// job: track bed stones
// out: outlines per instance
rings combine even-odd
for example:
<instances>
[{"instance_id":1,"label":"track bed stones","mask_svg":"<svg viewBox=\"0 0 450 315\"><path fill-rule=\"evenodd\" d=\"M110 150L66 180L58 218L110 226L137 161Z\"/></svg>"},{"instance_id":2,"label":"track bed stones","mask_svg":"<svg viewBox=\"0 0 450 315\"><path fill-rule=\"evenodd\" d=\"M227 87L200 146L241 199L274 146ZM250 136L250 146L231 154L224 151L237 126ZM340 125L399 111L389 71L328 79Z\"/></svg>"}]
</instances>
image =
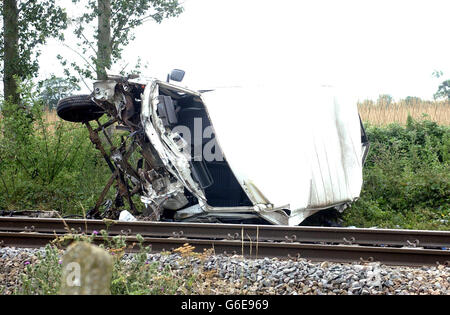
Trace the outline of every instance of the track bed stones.
<instances>
[{"instance_id":1,"label":"track bed stones","mask_svg":"<svg viewBox=\"0 0 450 315\"><path fill-rule=\"evenodd\" d=\"M69 247L63 257L62 262L62 271L61 288L60 295L107 295L111 294L110 288L113 266L113 259L109 253L102 249L94 245L83 242L78 242Z\"/></svg>"},{"instance_id":2,"label":"track bed stones","mask_svg":"<svg viewBox=\"0 0 450 315\"><path fill-rule=\"evenodd\" d=\"M355 263L351 264L326 262L317 263L302 259L293 260L271 259L267 258L252 260L244 259L240 256L215 255L207 257L198 268L207 271L215 271L215 277L211 283L215 286L211 288L213 294L246 294L307 295L389 295L450 294L450 268L442 265L416 268L412 267L388 266L375 262L369 263ZM180 258L173 254L169 255L151 254L148 260L158 264L171 266ZM194 266L199 263L192 260L188 265Z\"/></svg>"},{"instance_id":3,"label":"track bed stones","mask_svg":"<svg viewBox=\"0 0 450 315\"><path fill-rule=\"evenodd\" d=\"M0 246L0 295L7 295L14 294L16 290L20 284L20 278L24 271L27 265L36 261L36 255L38 251L42 253L42 250L30 249L2 248Z\"/></svg>"},{"instance_id":4,"label":"track bed stones","mask_svg":"<svg viewBox=\"0 0 450 315\"><path fill-rule=\"evenodd\" d=\"M194 290L195 294L209 294L296 295L361 295L365 294L376 295L450 295L450 267L442 265L417 267L404 267L388 266L378 263L358 263L348 264L327 262L317 263L302 259L287 260L264 258L253 260L245 259L240 256L212 255L205 256L200 259L196 256L188 256L184 257L176 253L149 253L146 263L155 264L155 273L159 274L169 269L171 276L181 278L188 269L199 275L198 287ZM37 263L35 257L36 253L43 250L31 249L0 248L0 294L12 294L20 284L20 274L28 261L32 264ZM125 264L131 262L137 258L134 254L128 253L121 257Z\"/></svg>"}]
</instances>

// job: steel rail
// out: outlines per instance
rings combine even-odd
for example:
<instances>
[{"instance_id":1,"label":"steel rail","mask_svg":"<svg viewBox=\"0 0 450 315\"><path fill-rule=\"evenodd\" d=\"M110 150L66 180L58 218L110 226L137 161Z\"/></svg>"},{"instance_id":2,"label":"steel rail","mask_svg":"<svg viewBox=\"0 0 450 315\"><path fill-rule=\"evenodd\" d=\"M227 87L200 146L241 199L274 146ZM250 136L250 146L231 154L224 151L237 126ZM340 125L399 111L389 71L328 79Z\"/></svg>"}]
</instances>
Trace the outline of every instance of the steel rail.
<instances>
[{"instance_id":1,"label":"steel rail","mask_svg":"<svg viewBox=\"0 0 450 315\"><path fill-rule=\"evenodd\" d=\"M169 251L180 247L187 243L195 247L195 251L201 252L205 249L213 249L215 254L235 254L250 258L272 257L289 258L301 258L313 261L326 261L347 263L358 262L380 262L387 265L421 266L425 265L450 264L450 250L434 250L418 248L401 248L348 245L332 245L310 244L279 242L281 243L266 242L256 243L247 241L231 240L217 240L174 238L152 238L146 237L142 243L146 246L150 246L153 252ZM54 234L24 232L20 233L12 232L0 232L0 246L38 248L50 243L56 238ZM139 242L135 236L124 236L125 241L130 246ZM95 244L104 242L103 237L94 237ZM128 248L131 252L137 250L136 246Z\"/></svg>"},{"instance_id":2,"label":"steel rail","mask_svg":"<svg viewBox=\"0 0 450 315\"><path fill-rule=\"evenodd\" d=\"M91 234L95 231L106 230L109 235L134 235L139 234L145 237L165 238L174 237L180 237L190 239L236 240L254 242L278 242L355 245L407 247L421 247L431 249L441 249L450 248L450 231L432 231L410 230L343 228L313 227L296 227L261 225L204 224L194 223L141 222L129 222L90 220L25 218L11 217L0 217L0 231L9 232L32 232L61 234L70 232Z\"/></svg>"}]
</instances>

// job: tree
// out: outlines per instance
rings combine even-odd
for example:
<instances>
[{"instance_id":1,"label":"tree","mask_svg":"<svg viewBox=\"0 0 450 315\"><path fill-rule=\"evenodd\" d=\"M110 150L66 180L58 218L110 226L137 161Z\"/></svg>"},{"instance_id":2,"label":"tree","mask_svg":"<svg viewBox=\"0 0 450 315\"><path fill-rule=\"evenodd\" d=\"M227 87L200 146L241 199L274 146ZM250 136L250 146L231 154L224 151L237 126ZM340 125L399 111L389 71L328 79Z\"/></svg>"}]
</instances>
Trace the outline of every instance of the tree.
<instances>
[{"instance_id":1,"label":"tree","mask_svg":"<svg viewBox=\"0 0 450 315\"><path fill-rule=\"evenodd\" d=\"M422 103L423 102L421 98L413 96L407 96L404 100L404 101L406 104L411 106Z\"/></svg>"},{"instance_id":2,"label":"tree","mask_svg":"<svg viewBox=\"0 0 450 315\"><path fill-rule=\"evenodd\" d=\"M129 44L134 38L133 29L147 21L152 20L160 23L163 19L177 16L183 12L183 8L177 0L76 0L72 0L74 4L83 1L85 4L85 13L72 21L76 24L75 33L80 41L78 45L81 51L77 53L84 59L84 66L79 66L75 61L70 64L82 77L101 80L107 78L107 70L121 58L123 48ZM96 21L97 22L93 36L89 36L85 31ZM60 56L58 57L62 60L63 66L69 63ZM66 74L70 73L66 68Z\"/></svg>"},{"instance_id":3,"label":"tree","mask_svg":"<svg viewBox=\"0 0 450 315\"><path fill-rule=\"evenodd\" d=\"M450 80L446 80L440 84L437 91L434 95L434 99L447 98L449 101L450 99ZM440 78L445 74L441 71L437 70L435 70L432 75L433 76L439 79Z\"/></svg>"},{"instance_id":4,"label":"tree","mask_svg":"<svg viewBox=\"0 0 450 315\"><path fill-rule=\"evenodd\" d=\"M40 92L39 97L44 105L45 106L50 109L56 109L57 105L60 100L73 94L74 91L79 91L80 89L77 83L74 82L67 78L63 78L52 75L51 77L41 82L39 88Z\"/></svg>"},{"instance_id":5,"label":"tree","mask_svg":"<svg viewBox=\"0 0 450 315\"><path fill-rule=\"evenodd\" d=\"M383 95L379 95L377 102L378 107L379 106L383 106L388 107L393 101L393 99L391 95L387 94L381 94Z\"/></svg>"},{"instance_id":6,"label":"tree","mask_svg":"<svg viewBox=\"0 0 450 315\"><path fill-rule=\"evenodd\" d=\"M4 62L3 73L4 91L5 99L10 98L13 103L18 104L19 98L17 92L17 87L16 82L13 77L14 73L19 73L19 65L17 61L19 60L19 54L18 47L19 39L18 10L16 0L5 0L2 7L3 23L3 39L1 47L1 52Z\"/></svg>"},{"instance_id":7,"label":"tree","mask_svg":"<svg viewBox=\"0 0 450 315\"><path fill-rule=\"evenodd\" d=\"M450 80L447 80L440 84L440 85L437 92L434 94L434 98L437 99L445 98L449 100L450 100Z\"/></svg>"},{"instance_id":8,"label":"tree","mask_svg":"<svg viewBox=\"0 0 450 315\"><path fill-rule=\"evenodd\" d=\"M67 16L64 10L55 4L55 0L37 0L33 1L17 0L5 0L0 3L0 8L3 19L3 23L0 33L0 55L3 60L3 67L0 72L3 74L4 90L4 97L15 104L19 104L20 98L17 90L17 86L15 76L22 80L28 77L36 76L39 68L38 59L40 55L40 46L46 43L48 38L58 38L63 39L63 31L67 26Z\"/></svg>"}]
</instances>

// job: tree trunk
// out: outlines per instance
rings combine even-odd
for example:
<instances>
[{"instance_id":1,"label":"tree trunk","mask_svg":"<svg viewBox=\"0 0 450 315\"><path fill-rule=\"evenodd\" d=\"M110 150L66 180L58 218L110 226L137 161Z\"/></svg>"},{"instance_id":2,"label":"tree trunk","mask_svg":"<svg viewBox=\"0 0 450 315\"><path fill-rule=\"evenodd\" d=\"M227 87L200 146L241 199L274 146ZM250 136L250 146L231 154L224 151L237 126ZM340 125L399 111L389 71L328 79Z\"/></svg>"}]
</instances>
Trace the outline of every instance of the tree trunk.
<instances>
[{"instance_id":1,"label":"tree trunk","mask_svg":"<svg viewBox=\"0 0 450 315\"><path fill-rule=\"evenodd\" d=\"M97 54L97 76L98 80L103 80L107 79L107 74L106 70L111 68L111 57L112 53L111 42L111 0L98 0L98 8L99 12L98 19L98 36L97 43L98 47Z\"/></svg>"},{"instance_id":2,"label":"tree trunk","mask_svg":"<svg viewBox=\"0 0 450 315\"><path fill-rule=\"evenodd\" d=\"M5 100L10 99L15 104L19 105L20 98L17 92L17 85L13 75L20 75L19 66L19 60L18 43L19 39L18 28L18 12L16 0L4 0L3 3L4 43L4 76L3 80L4 84L4 94Z\"/></svg>"}]
</instances>

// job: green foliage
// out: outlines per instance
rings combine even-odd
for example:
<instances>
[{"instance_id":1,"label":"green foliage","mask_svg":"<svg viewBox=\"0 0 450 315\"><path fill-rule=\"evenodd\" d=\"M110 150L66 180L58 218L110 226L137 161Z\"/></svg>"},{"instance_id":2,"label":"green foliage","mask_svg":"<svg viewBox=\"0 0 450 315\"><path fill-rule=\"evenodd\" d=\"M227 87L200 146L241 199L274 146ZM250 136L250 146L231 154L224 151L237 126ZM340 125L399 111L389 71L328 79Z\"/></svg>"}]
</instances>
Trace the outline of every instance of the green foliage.
<instances>
[{"instance_id":1,"label":"green foliage","mask_svg":"<svg viewBox=\"0 0 450 315\"><path fill-rule=\"evenodd\" d=\"M41 91L39 95L45 107L51 110L56 108L59 101L64 98L74 94L75 91L81 90L77 83L67 78L56 77L56 76L52 74L50 78L46 79L39 83Z\"/></svg>"},{"instance_id":2,"label":"green foliage","mask_svg":"<svg viewBox=\"0 0 450 315\"><path fill-rule=\"evenodd\" d=\"M393 124L386 127L378 127L370 126L366 128L371 145L371 149L364 171L364 185L360 200L344 214L347 225L355 225L359 227L369 226L415 228L446 229L450 228L450 128L446 126L440 126L433 122L425 120L415 122L410 116L407 125L403 126Z\"/></svg>"},{"instance_id":3,"label":"green foliage","mask_svg":"<svg viewBox=\"0 0 450 315\"><path fill-rule=\"evenodd\" d=\"M434 98L437 99L446 98L450 100L450 80L445 80L447 81L442 82L439 87L437 92L434 94Z\"/></svg>"},{"instance_id":4,"label":"green foliage","mask_svg":"<svg viewBox=\"0 0 450 315\"><path fill-rule=\"evenodd\" d=\"M22 79L32 76L36 76L39 68L38 59L41 53L39 47L46 44L47 38L55 38L64 39L63 32L67 25L67 15L64 9L58 6L55 0L48 0L26 1L17 0L18 18L18 34L19 40L17 49L19 58L13 61L16 63L15 69L17 70L16 74ZM4 28L0 28L0 56L4 57L4 50L5 46L3 42ZM0 10L3 11L3 2L0 2ZM3 75L3 68L1 72Z\"/></svg>"},{"instance_id":5,"label":"green foliage","mask_svg":"<svg viewBox=\"0 0 450 315\"><path fill-rule=\"evenodd\" d=\"M434 99L446 99L450 100L450 80L446 80L440 84L437 91L434 95ZM432 75L434 77L439 79L440 78L445 74L441 71L437 70L435 70Z\"/></svg>"},{"instance_id":6,"label":"green foliage","mask_svg":"<svg viewBox=\"0 0 450 315\"><path fill-rule=\"evenodd\" d=\"M91 206L101 189L101 183L107 180L108 172L104 169L98 154L95 149L90 143L87 130L82 125L70 123L58 119L52 122L48 122L48 113L44 108L39 92L35 90L30 82L20 83L20 91L21 97L28 110L17 110L15 105L4 101L3 108L3 117L0 122L0 209L17 210L29 209L58 210L62 213L81 213L83 208ZM88 173L92 178L86 179Z\"/></svg>"},{"instance_id":7,"label":"green foliage","mask_svg":"<svg viewBox=\"0 0 450 315\"><path fill-rule=\"evenodd\" d=\"M83 58L83 64L81 65L75 61L69 62L61 56L58 57L65 68L65 74L71 76L70 68L76 71L82 78L97 79L98 72L98 68L108 69L121 58L123 50L135 37L133 30L137 27L150 20L160 23L166 18L175 17L179 15L183 12L183 8L178 0L103 0L103 3L108 3L111 10L111 15L109 21L106 25L99 25L99 17L106 12L98 10L98 0L72 0L73 3L84 5L84 9L83 13L72 21L75 26L75 34L79 40L77 44L79 50L78 53ZM100 33L100 26L109 27L106 35L110 39L105 39ZM110 56L105 56L102 52L99 56L99 46ZM139 60L136 67L140 67ZM94 32L90 31L94 28ZM87 34L94 34L91 36Z\"/></svg>"}]
</instances>

